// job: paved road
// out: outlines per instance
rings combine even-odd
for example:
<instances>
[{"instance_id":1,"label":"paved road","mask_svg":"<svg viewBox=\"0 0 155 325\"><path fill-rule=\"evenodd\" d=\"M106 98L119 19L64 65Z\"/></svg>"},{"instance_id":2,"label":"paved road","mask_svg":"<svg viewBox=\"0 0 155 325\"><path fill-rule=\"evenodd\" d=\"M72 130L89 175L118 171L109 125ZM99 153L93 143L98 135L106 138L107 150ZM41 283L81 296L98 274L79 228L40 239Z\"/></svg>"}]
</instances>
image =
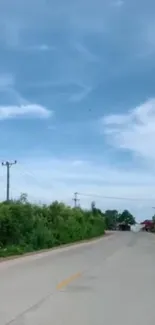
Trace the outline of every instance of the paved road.
<instances>
[{"instance_id":1,"label":"paved road","mask_svg":"<svg viewBox=\"0 0 155 325\"><path fill-rule=\"evenodd\" d=\"M8 324L15 325L91 325L155 325L155 253L155 236L147 233L117 233L108 237L86 244L77 245L71 248L60 249L50 252L6 262L0 263L0 325Z\"/></svg>"}]
</instances>

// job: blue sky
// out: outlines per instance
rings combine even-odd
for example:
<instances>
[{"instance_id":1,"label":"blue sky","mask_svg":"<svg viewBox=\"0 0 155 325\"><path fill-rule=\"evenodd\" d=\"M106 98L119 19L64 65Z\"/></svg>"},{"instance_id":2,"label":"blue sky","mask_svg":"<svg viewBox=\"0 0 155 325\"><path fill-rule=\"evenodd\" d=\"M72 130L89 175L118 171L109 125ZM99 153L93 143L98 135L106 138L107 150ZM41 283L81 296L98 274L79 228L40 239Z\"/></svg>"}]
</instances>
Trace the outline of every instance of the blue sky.
<instances>
[{"instance_id":1,"label":"blue sky","mask_svg":"<svg viewBox=\"0 0 155 325\"><path fill-rule=\"evenodd\" d=\"M151 0L77 0L56 1L48 0L26 0L0 1L0 138L1 160L18 159L18 165L12 167L11 180L11 193L14 198L22 192L27 192L31 199L42 202L52 200L57 198L71 204L73 193L77 191L84 193L94 193L98 195L140 198L149 198L150 201L140 200L134 201L110 200L95 198L97 205L103 209L116 207L121 210L126 207L132 211L138 219L151 216L154 203L155 173L155 40L155 23L154 19L155 3ZM2 167L0 171L1 187L1 200L5 194L5 183L6 171ZM81 197L81 205L86 207L90 205L92 198Z\"/></svg>"}]
</instances>

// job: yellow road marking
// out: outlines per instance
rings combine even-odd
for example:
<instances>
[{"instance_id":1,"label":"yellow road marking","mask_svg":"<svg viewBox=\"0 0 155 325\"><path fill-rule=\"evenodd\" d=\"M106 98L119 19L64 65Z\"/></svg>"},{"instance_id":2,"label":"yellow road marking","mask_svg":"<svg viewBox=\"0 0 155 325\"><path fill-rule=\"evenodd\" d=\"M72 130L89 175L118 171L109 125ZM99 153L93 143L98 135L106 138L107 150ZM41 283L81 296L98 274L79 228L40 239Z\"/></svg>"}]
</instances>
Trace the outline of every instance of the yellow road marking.
<instances>
[{"instance_id":1,"label":"yellow road marking","mask_svg":"<svg viewBox=\"0 0 155 325\"><path fill-rule=\"evenodd\" d=\"M58 289L56 290L59 290L63 288L64 287L65 287L73 281L80 277L82 274L83 273L78 272L80 273L77 273L66 279L59 283L56 288Z\"/></svg>"}]
</instances>

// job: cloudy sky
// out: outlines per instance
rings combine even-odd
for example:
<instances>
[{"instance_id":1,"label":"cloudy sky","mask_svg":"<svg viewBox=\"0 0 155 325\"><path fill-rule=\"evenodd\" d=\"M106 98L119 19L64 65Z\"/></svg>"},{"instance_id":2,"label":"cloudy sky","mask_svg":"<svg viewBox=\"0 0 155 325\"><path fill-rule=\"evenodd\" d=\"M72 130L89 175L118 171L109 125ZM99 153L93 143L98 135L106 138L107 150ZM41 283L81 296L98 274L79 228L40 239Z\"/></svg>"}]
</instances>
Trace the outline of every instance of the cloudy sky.
<instances>
[{"instance_id":1,"label":"cloudy sky","mask_svg":"<svg viewBox=\"0 0 155 325\"><path fill-rule=\"evenodd\" d=\"M43 202L58 199L71 204L74 191L94 195L94 199L99 207L105 209L109 208L130 209L140 219L150 217L153 212L152 208L155 204L155 39L155 4L153 0L55 0L5 0L0 2L0 155L1 161L18 159L18 164L11 169L11 197L17 197L22 192L26 192L32 200ZM6 168L0 167L0 198L4 200L5 192ZM80 196L81 206L88 207L93 198ZM135 200L122 200L106 199L101 196L131 198Z\"/></svg>"}]
</instances>

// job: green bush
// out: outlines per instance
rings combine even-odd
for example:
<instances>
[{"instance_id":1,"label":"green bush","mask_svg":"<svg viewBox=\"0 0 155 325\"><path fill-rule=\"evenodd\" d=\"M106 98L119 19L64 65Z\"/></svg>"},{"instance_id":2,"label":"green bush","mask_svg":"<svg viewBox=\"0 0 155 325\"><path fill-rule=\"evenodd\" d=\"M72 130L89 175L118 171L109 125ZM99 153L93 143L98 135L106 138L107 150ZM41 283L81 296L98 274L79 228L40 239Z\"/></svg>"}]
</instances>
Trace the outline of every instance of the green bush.
<instances>
[{"instance_id":1,"label":"green bush","mask_svg":"<svg viewBox=\"0 0 155 325\"><path fill-rule=\"evenodd\" d=\"M17 201L12 201L8 204L4 203L0 203L0 257L21 254L32 251L49 248L56 246L94 237L104 234L105 227L103 215L98 211L95 210L87 211L80 208L72 208L67 206L62 203L54 202L50 205L45 205L41 206L32 204L25 200L19 200Z\"/></svg>"}]
</instances>

